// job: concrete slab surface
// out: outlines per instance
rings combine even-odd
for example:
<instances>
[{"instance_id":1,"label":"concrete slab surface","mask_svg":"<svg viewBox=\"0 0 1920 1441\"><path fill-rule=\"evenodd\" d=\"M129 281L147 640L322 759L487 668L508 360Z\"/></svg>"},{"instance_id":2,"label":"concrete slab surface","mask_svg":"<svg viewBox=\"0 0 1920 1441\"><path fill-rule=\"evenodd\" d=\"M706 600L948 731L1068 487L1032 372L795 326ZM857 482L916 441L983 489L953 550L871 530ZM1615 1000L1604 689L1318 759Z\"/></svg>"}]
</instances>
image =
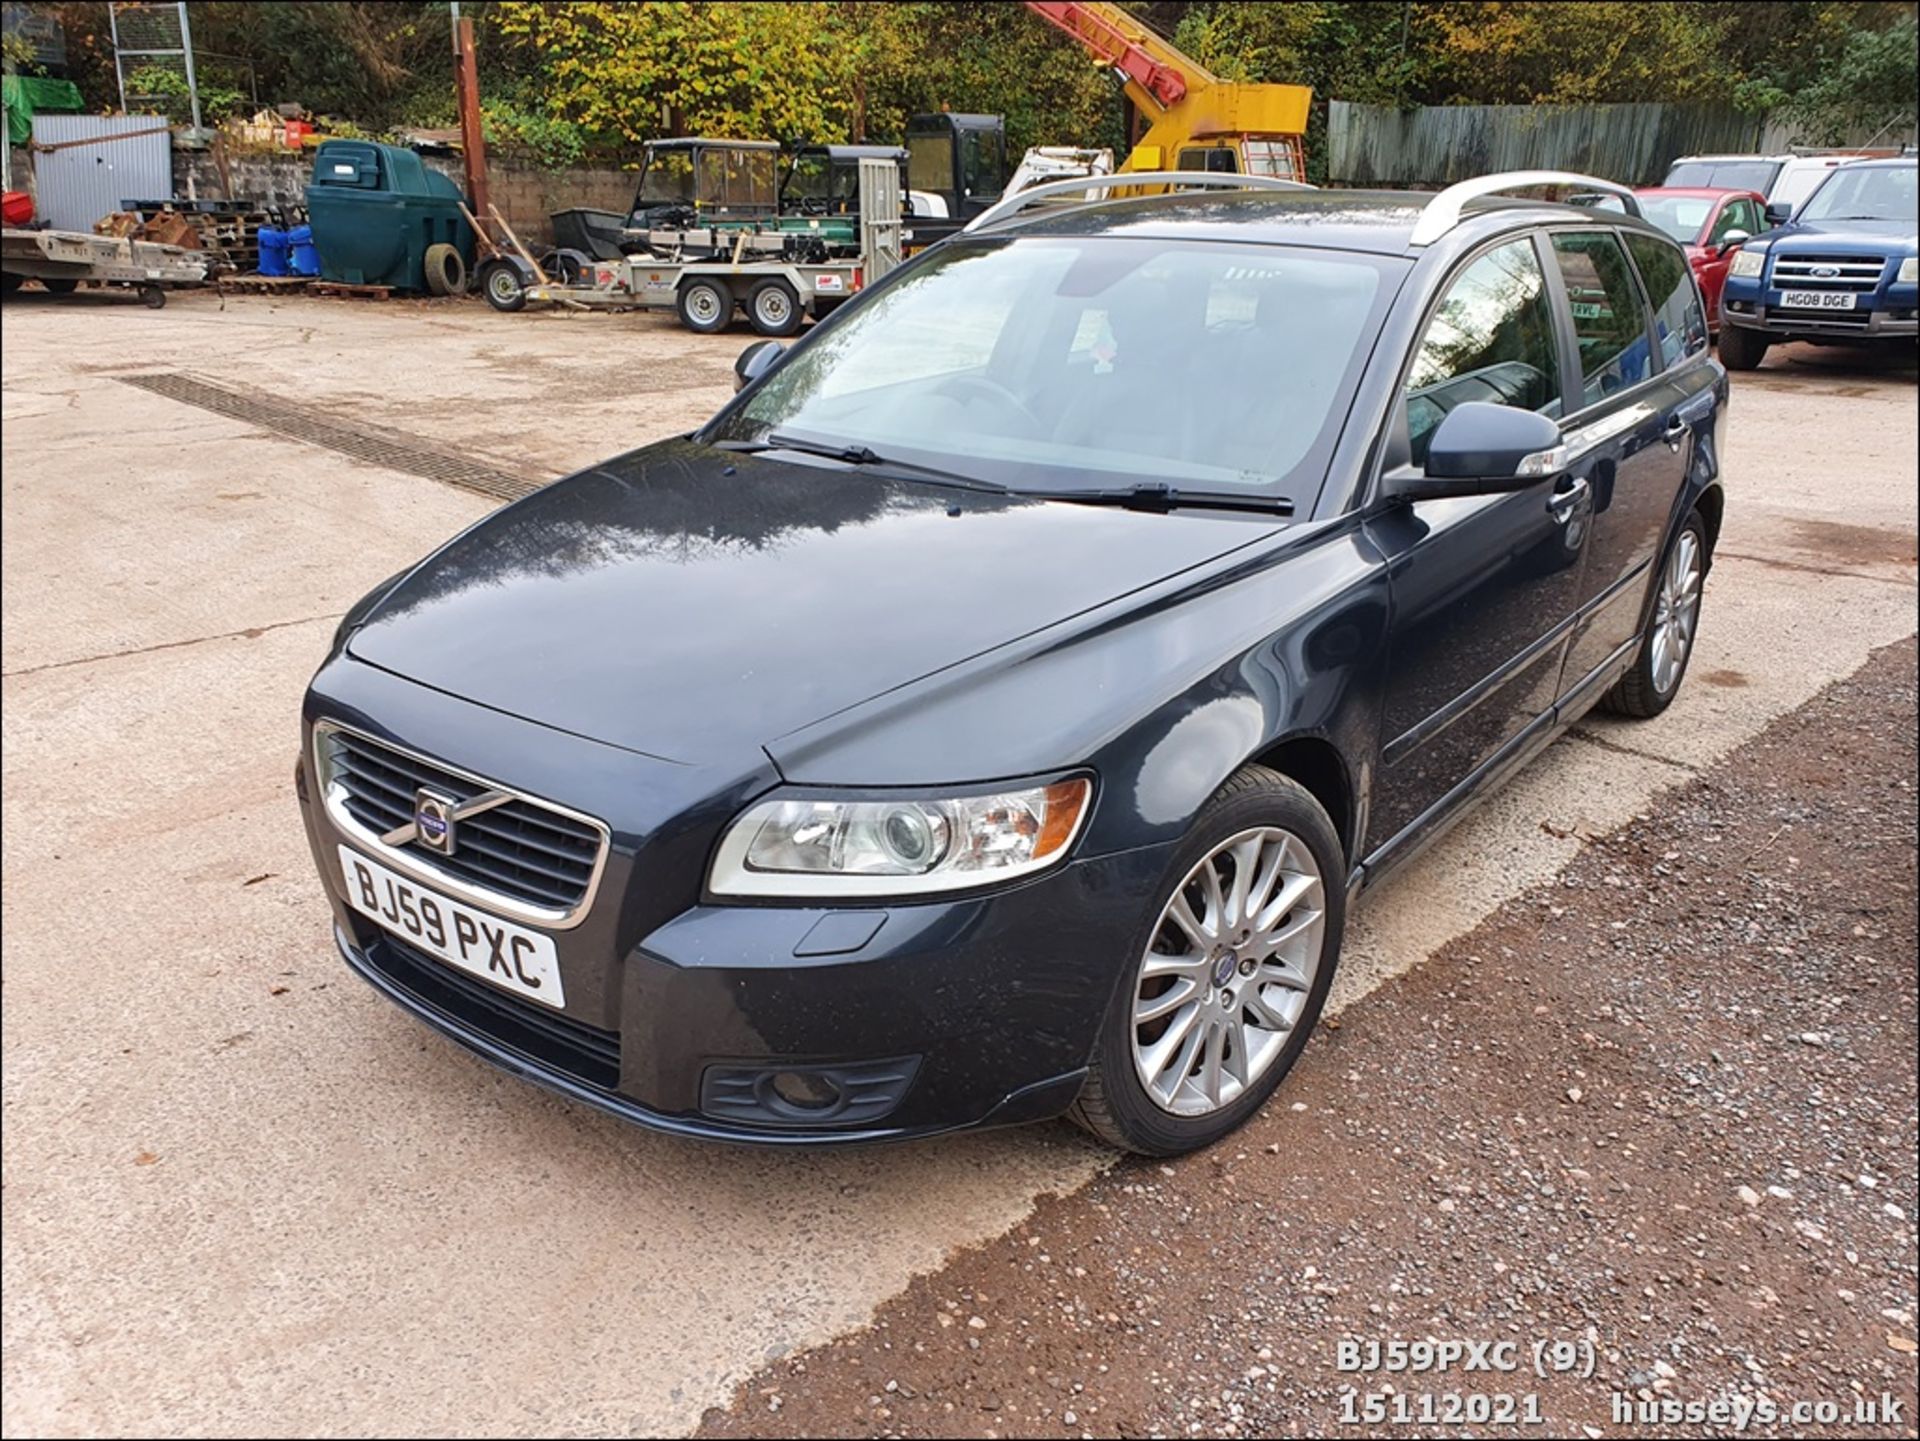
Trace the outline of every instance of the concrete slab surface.
<instances>
[{"instance_id":1,"label":"concrete slab surface","mask_svg":"<svg viewBox=\"0 0 1920 1441\"><path fill-rule=\"evenodd\" d=\"M1043 1193L1077 1187L1106 1159L1064 1125L853 1154L765 1155L654 1138L495 1073L383 1003L338 964L290 793L299 694L341 610L370 585L488 511L494 501L131 388L116 377L154 370L196 375L389 428L517 472L557 473L695 425L725 399L745 334L695 338L661 317L496 315L479 304L179 296L160 313L91 298L9 302L0 357L4 458L4 1082L4 1427L8 1433L680 1432L766 1359L849 1328L956 1247L1000 1234ZM1647 725L1591 720L1366 905L1355 919L1338 994L1342 1003L1416 964L1602 832L1915 626L1916 437L1913 372L1793 349L1735 382L1728 519L1688 689L1667 717Z\"/></svg>"}]
</instances>

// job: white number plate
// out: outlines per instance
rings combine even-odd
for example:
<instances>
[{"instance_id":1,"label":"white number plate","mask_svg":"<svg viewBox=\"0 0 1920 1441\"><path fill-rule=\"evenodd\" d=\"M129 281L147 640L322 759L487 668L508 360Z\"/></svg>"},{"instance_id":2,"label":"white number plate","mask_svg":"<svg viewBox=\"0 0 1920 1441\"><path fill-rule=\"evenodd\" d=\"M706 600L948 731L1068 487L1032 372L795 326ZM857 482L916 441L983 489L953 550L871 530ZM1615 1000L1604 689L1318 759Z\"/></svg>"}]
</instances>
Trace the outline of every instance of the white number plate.
<instances>
[{"instance_id":1,"label":"white number plate","mask_svg":"<svg viewBox=\"0 0 1920 1441\"><path fill-rule=\"evenodd\" d=\"M1787 290L1782 293L1781 308L1828 310L1854 310L1857 296L1851 292L1837 292L1818 290Z\"/></svg>"},{"instance_id":2,"label":"white number plate","mask_svg":"<svg viewBox=\"0 0 1920 1441\"><path fill-rule=\"evenodd\" d=\"M453 966L517 994L556 1009L564 1008L564 993L552 938L426 890L403 876L341 844L339 852L351 906L414 945Z\"/></svg>"}]
</instances>

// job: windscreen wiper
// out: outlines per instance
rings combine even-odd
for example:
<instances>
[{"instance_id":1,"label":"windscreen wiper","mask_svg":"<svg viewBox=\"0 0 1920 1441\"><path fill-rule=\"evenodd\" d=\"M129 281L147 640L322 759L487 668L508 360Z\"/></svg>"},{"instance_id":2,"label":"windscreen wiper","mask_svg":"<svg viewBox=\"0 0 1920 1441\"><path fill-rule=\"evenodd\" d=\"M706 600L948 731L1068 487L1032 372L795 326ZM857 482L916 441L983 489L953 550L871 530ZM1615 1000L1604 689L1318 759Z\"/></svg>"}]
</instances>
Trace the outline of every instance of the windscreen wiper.
<instances>
[{"instance_id":1,"label":"windscreen wiper","mask_svg":"<svg viewBox=\"0 0 1920 1441\"><path fill-rule=\"evenodd\" d=\"M775 433L761 440L744 441L724 440L716 443L716 448L733 452L755 454L771 450L788 450L835 460L853 467L876 467L907 477L960 488L993 493L1005 493L1005 488L970 476L885 456L865 445L818 441L807 438Z\"/></svg>"},{"instance_id":2,"label":"windscreen wiper","mask_svg":"<svg viewBox=\"0 0 1920 1441\"><path fill-rule=\"evenodd\" d=\"M1158 512L1182 508L1206 508L1242 511L1289 517L1294 513L1294 502L1288 498L1213 491L1187 490L1156 483L1109 489L1038 491L1020 490L1017 494L1058 501L1094 505L1107 505Z\"/></svg>"}]
</instances>

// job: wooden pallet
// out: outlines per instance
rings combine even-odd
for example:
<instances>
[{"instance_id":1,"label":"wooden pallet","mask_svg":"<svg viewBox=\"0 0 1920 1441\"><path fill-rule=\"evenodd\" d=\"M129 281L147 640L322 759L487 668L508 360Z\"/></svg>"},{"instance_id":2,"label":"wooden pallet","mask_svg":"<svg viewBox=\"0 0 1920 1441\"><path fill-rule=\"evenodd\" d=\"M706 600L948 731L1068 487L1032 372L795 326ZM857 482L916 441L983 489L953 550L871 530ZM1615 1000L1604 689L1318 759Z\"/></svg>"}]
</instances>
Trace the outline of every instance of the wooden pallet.
<instances>
[{"instance_id":1,"label":"wooden pallet","mask_svg":"<svg viewBox=\"0 0 1920 1441\"><path fill-rule=\"evenodd\" d=\"M310 286L309 293L329 296L351 298L388 299L393 292L393 288L385 285L353 284L335 282L315 281Z\"/></svg>"},{"instance_id":2,"label":"wooden pallet","mask_svg":"<svg viewBox=\"0 0 1920 1441\"><path fill-rule=\"evenodd\" d=\"M301 290L314 284L316 277L291 275L285 276L269 276L256 273L223 276L217 281L218 287L223 290L247 293L274 293Z\"/></svg>"}]
</instances>

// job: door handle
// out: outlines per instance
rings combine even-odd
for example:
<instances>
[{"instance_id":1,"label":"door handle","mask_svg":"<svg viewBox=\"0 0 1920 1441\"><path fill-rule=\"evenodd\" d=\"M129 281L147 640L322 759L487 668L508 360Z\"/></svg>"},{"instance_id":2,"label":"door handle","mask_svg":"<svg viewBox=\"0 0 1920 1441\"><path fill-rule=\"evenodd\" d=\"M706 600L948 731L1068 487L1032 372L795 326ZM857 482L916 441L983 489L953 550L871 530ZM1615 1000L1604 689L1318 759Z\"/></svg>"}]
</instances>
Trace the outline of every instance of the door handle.
<instances>
[{"instance_id":1,"label":"door handle","mask_svg":"<svg viewBox=\"0 0 1920 1441\"><path fill-rule=\"evenodd\" d=\"M1669 419L1662 433L1663 440L1672 448L1677 450L1692 427L1688 421L1676 415Z\"/></svg>"},{"instance_id":2,"label":"door handle","mask_svg":"<svg viewBox=\"0 0 1920 1441\"><path fill-rule=\"evenodd\" d=\"M1564 525L1570 520L1579 504L1589 493L1590 488L1588 480L1583 477L1574 477L1567 484L1565 489L1557 490L1547 499L1546 509L1556 522Z\"/></svg>"}]
</instances>

